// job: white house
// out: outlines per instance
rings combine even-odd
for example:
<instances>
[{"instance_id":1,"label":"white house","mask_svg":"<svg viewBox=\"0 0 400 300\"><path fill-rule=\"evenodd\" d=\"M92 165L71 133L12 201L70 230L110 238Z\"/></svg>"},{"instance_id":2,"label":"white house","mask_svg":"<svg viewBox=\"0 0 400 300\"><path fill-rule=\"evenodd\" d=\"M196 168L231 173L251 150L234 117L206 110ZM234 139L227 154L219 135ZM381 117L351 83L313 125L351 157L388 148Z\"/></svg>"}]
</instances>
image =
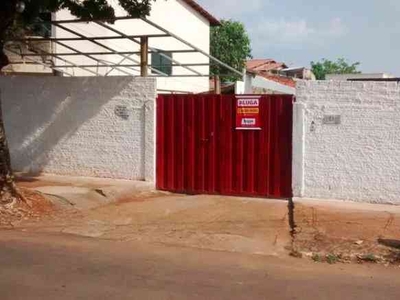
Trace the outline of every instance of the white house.
<instances>
[{"instance_id":1,"label":"white house","mask_svg":"<svg viewBox=\"0 0 400 300\"><path fill-rule=\"evenodd\" d=\"M148 44L149 50L148 58L149 66L149 76L157 76L157 88L159 92L172 92L197 93L209 90L209 68L210 58L205 55L210 53L210 26L219 26L220 22L208 12L193 0L169 0L167 1L157 1L152 4L151 14L147 19L160 27L158 28L152 26L140 19L127 19L119 20L113 24L106 24L107 28L93 22L87 23L53 23L51 30L51 44L46 51L57 55L66 53L71 55L46 58L51 62L53 70L61 71L66 76L118 76L125 75L140 76L140 68L140 36L146 35L150 36ZM62 10L51 16L52 22L77 19L66 10ZM117 17L123 17L127 14L122 8L118 6L117 1L109 0L115 8ZM50 71L50 68L36 66L34 69L30 68L28 72L38 73L40 69ZM131 39L118 38L120 32L128 36L135 36L136 42ZM186 44L170 36L166 36L164 30L186 42ZM23 64L28 62L30 51L28 46L28 56L23 56ZM22 66L14 65L14 71L20 71ZM188 44L192 45L201 51L194 51ZM101 39L87 40L94 37L101 37ZM103 52L102 55L92 54ZM28 70L26 65L22 69ZM173 76L167 78L165 74ZM109 36L113 39L104 39ZM43 43L40 47L43 51ZM87 55L82 53L92 53Z\"/></svg>"}]
</instances>

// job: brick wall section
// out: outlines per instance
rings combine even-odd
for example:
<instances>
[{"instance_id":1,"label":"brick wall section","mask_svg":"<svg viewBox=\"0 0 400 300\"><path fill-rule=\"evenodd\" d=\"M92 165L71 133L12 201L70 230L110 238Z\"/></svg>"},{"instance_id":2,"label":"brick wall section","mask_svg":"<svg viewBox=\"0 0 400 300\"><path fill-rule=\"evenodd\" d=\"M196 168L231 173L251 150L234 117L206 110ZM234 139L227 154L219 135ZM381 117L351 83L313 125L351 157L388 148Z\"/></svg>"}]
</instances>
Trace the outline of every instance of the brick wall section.
<instances>
[{"instance_id":1,"label":"brick wall section","mask_svg":"<svg viewBox=\"0 0 400 300\"><path fill-rule=\"evenodd\" d=\"M296 197L343 199L368 202L400 204L400 87L397 83L389 82L332 82L326 81L318 82L302 81L297 84L297 101L295 105L294 122L294 192ZM324 115L341 115L341 125L323 125L323 119ZM316 125L312 129L312 121Z\"/></svg>"},{"instance_id":2,"label":"brick wall section","mask_svg":"<svg viewBox=\"0 0 400 300\"><path fill-rule=\"evenodd\" d=\"M13 168L17 171L36 173L46 173L134 180L154 180L154 106L156 95L155 79L148 78L116 77L82 77L78 78L48 77L27 77L0 77L0 88L2 92L4 119L11 151Z\"/></svg>"}]
</instances>

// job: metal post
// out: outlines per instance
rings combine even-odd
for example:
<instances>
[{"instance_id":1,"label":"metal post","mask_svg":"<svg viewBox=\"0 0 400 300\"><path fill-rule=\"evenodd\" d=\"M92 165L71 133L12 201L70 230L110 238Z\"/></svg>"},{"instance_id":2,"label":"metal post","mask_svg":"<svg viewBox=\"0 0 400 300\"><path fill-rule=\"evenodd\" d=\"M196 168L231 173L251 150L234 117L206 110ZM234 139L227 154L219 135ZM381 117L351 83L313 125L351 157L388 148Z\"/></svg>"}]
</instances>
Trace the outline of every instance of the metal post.
<instances>
[{"instance_id":1,"label":"metal post","mask_svg":"<svg viewBox=\"0 0 400 300\"><path fill-rule=\"evenodd\" d=\"M221 93L221 86L220 77L217 75L215 75L214 78L214 90L215 94L220 95Z\"/></svg>"},{"instance_id":2,"label":"metal post","mask_svg":"<svg viewBox=\"0 0 400 300\"><path fill-rule=\"evenodd\" d=\"M140 67L141 77L147 77L148 75L148 37L141 37L140 40Z\"/></svg>"}]
</instances>

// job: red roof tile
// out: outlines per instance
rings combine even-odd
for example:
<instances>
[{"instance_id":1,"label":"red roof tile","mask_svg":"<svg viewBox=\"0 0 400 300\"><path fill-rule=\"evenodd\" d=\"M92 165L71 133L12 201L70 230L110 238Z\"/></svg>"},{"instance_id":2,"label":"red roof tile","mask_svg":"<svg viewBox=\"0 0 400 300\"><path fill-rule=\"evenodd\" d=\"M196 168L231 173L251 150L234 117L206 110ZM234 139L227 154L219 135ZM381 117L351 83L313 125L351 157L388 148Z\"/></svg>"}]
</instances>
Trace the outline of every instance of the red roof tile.
<instances>
[{"instance_id":1,"label":"red roof tile","mask_svg":"<svg viewBox=\"0 0 400 300\"><path fill-rule=\"evenodd\" d=\"M274 61L271 59L253 59L251 60L247 60L246 65L247 65L247 69L253 69L259 66Z\"/></svg>"},{"instance_id":2,"label":"red roof tile","mask_svg":"<svg viewBox=\"0 0 400 300\"><path fill-rule=\"evenodd\" d=\"M247 70L255 72L267 72L271 70L277 70L288 67L283 63L281 62L276 62L275 60L269 59L252 59L254 60L249 60L246 62Z\"/></svg>"},{"instance_id":3,"label":"red roof tile","mask_svg":"<svg viewBox=\"0 0 400 300\"><path fill-rule=\"evenodd\" d=\"M209 21L211 26L220 26L221 24L221 22L215 17L201 6L195 1L193 0L181 0L188 5L203 16L205 18Z\"/></svg>"}]
</instances>

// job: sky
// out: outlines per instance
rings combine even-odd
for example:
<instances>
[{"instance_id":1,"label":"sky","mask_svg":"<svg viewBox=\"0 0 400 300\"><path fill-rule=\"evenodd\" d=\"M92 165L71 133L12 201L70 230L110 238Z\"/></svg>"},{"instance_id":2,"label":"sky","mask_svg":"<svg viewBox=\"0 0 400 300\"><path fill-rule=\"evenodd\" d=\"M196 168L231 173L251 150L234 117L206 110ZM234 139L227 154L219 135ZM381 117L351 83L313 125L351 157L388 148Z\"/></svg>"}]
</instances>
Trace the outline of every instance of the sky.
<instances>
[{"instance_id":1,"label":"sky","mask_svg":"<svg viewBox=\"0 0 400 300\"><path fill-rule=\"evenodd\" d=\"M337 0L333 1L321 0L197 0L197 2L218 18L238 20L244 23L252 41L253 58L270 58L284 62L290 66L309 66L311 61L317 61L323 58L334 60L341 57L346 59L350 62L361 62L360 69L364 72L389 73L400 77L400 0Z\"/></svg>"}]
</instances>

